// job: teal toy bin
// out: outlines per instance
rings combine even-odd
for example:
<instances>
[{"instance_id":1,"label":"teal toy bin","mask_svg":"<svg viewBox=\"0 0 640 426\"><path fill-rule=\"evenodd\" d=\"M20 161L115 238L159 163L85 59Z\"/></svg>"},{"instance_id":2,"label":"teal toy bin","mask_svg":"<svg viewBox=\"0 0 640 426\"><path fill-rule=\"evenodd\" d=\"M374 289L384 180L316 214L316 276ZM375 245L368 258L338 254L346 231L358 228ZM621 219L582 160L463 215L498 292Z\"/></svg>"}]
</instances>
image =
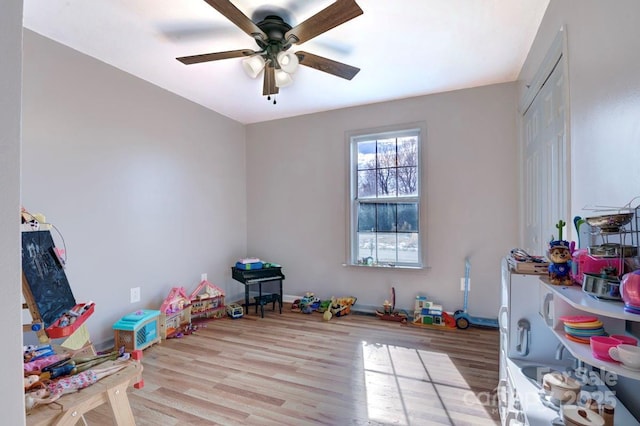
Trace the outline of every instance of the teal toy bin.
<instances>
[{"instance_id":1,"label":"teal toy bin","mask_svg":"<svg viewBox=\"0 0 640 426\"><path fill-rule=\"evenodd\" d=\"M160 310L138 310L121 318L113 326L115 334L115 348L117 349L124 346L126 352L132 353L135 350L142 350L154 344L160 342L159 326Z\"/></svg>"}]
</instances>

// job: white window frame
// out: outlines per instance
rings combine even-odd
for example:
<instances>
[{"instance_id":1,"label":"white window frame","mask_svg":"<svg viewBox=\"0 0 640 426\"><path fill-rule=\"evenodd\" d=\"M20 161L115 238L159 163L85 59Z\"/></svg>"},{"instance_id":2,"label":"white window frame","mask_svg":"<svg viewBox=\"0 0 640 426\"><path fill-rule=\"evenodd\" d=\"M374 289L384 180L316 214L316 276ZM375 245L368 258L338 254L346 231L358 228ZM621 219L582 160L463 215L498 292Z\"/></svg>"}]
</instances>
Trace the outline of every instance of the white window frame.
<instances>
[{"instance_id":1,"label":"white window frame","mask_svg":"<svg viewBox=\"0 0 640 426\"><path fill-rule=\"evenodd\" d=\"M424 149L426 130L425 124L420 122L347 132L346 137L349 155L348 173L349 191L348 227L349 227L347 264L372 267L424 268L424 239L426 234L425 205L424 187L425 183L422 177L424 173L424 163L422 159L422 153ZM399 262L377 263L375 255L373 264L367 264L358 258L358 207L361 202L372 203L418 203L417 262ZM418 187L416 196L384 198L368 198L361 200L357 199L358 158L357 146L358 142L402 137L417 135L417 181Z\"/></svg>"}]
</instances>

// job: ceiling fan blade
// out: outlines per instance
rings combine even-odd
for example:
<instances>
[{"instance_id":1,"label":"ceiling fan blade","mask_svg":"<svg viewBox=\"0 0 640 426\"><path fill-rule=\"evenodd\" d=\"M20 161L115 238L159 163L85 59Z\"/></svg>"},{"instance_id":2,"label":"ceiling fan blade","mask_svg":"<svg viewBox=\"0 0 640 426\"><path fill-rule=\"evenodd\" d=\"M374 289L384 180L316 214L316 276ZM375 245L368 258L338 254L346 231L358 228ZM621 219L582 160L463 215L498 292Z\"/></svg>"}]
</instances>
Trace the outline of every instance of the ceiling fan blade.
<instances>
[{"instance_id":1,"label":"ceiling fan blade","mask_svg":"<svg viewBox=\"0 0 640 426\"><path fill-rule=\"evenodd\" d=\"M199 63L219 60L239 57L250 56L256 52L246 49L240 49L242 50L237 50L221 52L204 54L175 58L179 61L186 65Z\"/></svg>"},{"instance_id":2,"label":"ceiling fan blade","mask_svg":"<svg viewBox=\"0 0 640 426\"><path fill-rule=\"evenodd\" d=\"M349 80L351 80L361 69L323 57L306 52L299 51L295 53L299 60L300 64Z\"/></svg>"},{"instance_id":3,"label":"ceiling fan blade","mask_svg":"<svg viewBox=\"0 0 640 426\"><path fill-rule=\"evenodd\" d=\"M253 37L257 35L264 40L267 40L267 35L252 21L234 5L228 0L205 0L208 4L228 19L247 34Z\"/></svg>"},{"instance_id":4,"label":"ceiling fan blade","mask_svg":"<svg viewBox=\"0 0 640 426\"><path fill-rule=\"evenodd\" d=\"M293 36L298 40L294 43L301 44L327 31L352 19L362 14L362 9L356 4L355 0L337 0L336 2L324 9L288 31L285 35L285 39Z\"/></svg>"},{"instance_id":5,"label":"ceiling fan blade","mask_svg":"<svg viewBox=\"0 0 640 426\"><path fill-rule=\"evenodd\" d=\"M264 70L263 94L265 96L274 94L278 94L279 90L275 83L275 68L268 63Z\"/></svg>"}]
</instances>

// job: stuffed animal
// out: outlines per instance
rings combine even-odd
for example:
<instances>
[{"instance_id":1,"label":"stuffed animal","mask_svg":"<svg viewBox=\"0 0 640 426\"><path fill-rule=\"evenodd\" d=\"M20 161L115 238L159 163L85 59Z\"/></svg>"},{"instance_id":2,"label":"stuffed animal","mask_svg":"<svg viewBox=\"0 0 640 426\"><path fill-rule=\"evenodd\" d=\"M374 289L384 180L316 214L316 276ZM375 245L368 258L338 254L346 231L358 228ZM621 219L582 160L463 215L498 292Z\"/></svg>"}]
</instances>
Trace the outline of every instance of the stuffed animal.
<instances>
[{"instance_id":1,"label":"stuffed animal","mask_svg":"<svg viewBox=\"0 0 640 426\"><path fill-rule=\"evenodd\" d=\"M551 262L548 268L550 283L556 285L571 285L570 268L571 252L569 243L564 240L555 240L550 242L547 256Z\"/></svg>"}]
</instances>

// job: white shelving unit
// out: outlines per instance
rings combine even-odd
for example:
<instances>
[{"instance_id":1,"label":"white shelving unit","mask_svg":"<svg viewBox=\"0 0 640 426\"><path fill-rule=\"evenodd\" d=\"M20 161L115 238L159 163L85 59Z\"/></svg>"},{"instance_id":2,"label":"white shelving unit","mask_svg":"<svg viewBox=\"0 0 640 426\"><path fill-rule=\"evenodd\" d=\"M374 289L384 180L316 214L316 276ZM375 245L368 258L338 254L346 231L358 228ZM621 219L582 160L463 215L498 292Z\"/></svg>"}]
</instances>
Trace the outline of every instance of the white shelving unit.
<instances>
[{"instance_id":1,"label":"white shelving unit","mask_svg":"<svg viewBox=\"0 0 640 426\"><path fill-rule=\"evenodd\" d=\"M558 408L553 408L540 397L544 392L525 373L523 369L535 368L565 371L569 357L559 360L554 358L555 347L559 341L566 347L565 351L585 364L601 370L587 372L591 384L597 385L597 390L582 390L581 401L589 397L613 405L615 409L614 424L628 426L640 424L606 384L618 377L624 377L640 381L640 372L628 370L616 363L603 361L594 358L589 345L571 341L565 336L564 324L559 318L564 315L595 315L603 322L605 330L610 334L624 334L628 322L640 322L640 316L625 312L621 302L599 300L583 292L580 286L556 286L549 284L545 276L538 276L529 281L522 279L521 288L519 277L509 276L503 265L502 305L500 319L501 329L500 390L507 398L500 405L502 425L523 424L530 426L544 426L558 423L560 416ZM538 337L548 335L542 340L549 341L551 349L545 346L544 354L531 353L527 356L513 355L511 332L521 317L530 319L533 335ZM539 300L538 310L516 313L513 302L526 299L528 308L535 299ZM531 346L536 352L542 350L539 339ZM516 317L510 319L509 312Z\"/></svg>"},{"instance_id":2,"label":"white shelving unit","mask_svg":"<svg viewBox=\"0 0 640 426\"><path fill-rule=\"evenodd\" d=\"M565 334L563 321L558 319L564 315L592 315L597 317L603 322L605 330L610 334L626 334L626 321L640 322L640 315L632 314L624 311L624 304L620 302L599 300L582 291L581 287L575 286L557 286L549 284L546 278L541 278L541 291L543 295L551 294L552 298L543 297L544 300L548 300L552 306L545 309L541 305L541 313L558 339L575 358L595 368L600 369L600 377L604 374L611 374L636 380L640 380L640 371L629 370L617 363L600 360L594 357L589 344L579 343L568 339ZM627 425L639 424L620 402L616 400L615 423ZM602 389L606 389L603 385Z\"/></svg>"},{"instance_id":3,"label":"white shelving unit","mask_svg":"<svg viewBox=\"0 0 640 426\"><path fill-rule=\"evenodd\" d=\"M619 302L599 300L583 292L581 288L576 286L554 286L541 279L546 291L553 293L554 314L552 331L574 357L594 367L614 373L620 376L628 377L640 381L640 371L631 370L622 366L618 363L599 360L592 355L590 345L572 341L565 336L564 325L559 318L563 315L591 314L598 317L603 323L608 334L625 334L625 321L640 321L640 315L624 312L624 305Z\"/></svg>"},{"instance_id":4,"label":"white shelving unit","mask_svg":"<svg viewBox=\"0 0 640 426\"><path fill-rule=\"evenodd\" d=\"M629 313L624 310L624 303L616 301L606 301L600 300L587 294L578 286L556 286L546 283L543 278L543 284L545 285L561 298L571 305L582 312L605 316L609 318L640 322L640 315Z\"/></svg>"}]
</instances>

